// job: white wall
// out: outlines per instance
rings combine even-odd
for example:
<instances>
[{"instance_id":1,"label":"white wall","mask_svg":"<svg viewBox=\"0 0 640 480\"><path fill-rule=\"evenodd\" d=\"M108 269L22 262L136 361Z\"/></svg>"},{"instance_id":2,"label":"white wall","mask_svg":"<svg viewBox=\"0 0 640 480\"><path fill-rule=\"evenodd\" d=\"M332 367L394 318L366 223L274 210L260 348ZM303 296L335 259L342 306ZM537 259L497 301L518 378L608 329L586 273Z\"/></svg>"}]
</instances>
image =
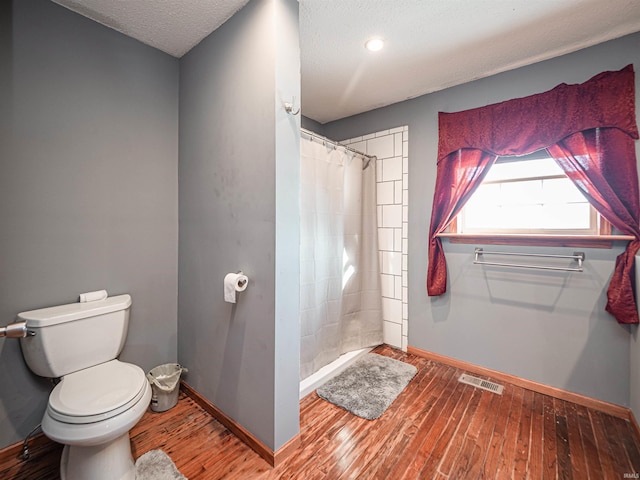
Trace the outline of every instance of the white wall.
<instances>
[{"instance_id":1,"label":"white wall","mask_svg":"<svg viewBox=\"0 0 640 480\"><path fill-rule=\"evenodd\" d=\"M376 168L378 237L381 277L383 317L383 342L406 351L408 343L408 169L408 126L401 126L349 139L341 142L359 151L377 157Z\"/></svg>"}]
</instances>

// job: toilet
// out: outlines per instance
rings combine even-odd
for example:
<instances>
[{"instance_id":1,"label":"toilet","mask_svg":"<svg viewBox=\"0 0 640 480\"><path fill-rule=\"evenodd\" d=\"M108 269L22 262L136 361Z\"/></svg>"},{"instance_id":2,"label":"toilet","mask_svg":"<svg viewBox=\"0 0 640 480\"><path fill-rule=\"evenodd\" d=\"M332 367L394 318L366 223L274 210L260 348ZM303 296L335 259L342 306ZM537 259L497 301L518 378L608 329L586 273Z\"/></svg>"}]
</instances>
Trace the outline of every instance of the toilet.
<instances>
[{"instance_id":1,"label":"toilet","mask_svg":"<svg viewBox=\"0 0 640 480\"><path fill-rule=\"evenodd\" d=\"M28 366L38 376L61 379L51 392L42 423L42 430L48 438L64 445L60 468L61 480L135 480L135 469L128 432L141 418L149 406L152 392L144 371L138 366L117 360L126 340L131 302L131 295L120 295L97 301L57 306L20 313L17 317L25 322L30 335L21 339L22 352Z\"/></svg>"}]
</instances>

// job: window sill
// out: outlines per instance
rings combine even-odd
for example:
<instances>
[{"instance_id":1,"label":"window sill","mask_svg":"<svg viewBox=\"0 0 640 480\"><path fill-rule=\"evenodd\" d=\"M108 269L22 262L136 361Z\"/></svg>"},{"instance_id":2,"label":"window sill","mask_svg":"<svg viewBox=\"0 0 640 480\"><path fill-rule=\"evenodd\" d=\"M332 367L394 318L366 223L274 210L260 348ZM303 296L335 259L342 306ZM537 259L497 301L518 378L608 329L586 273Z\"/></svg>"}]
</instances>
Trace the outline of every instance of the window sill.
<instances>
[{"instance_id":1,"label":"window sill","mask_svg":"<svg viewBox=\"0 0 640 480\"><path fill-rule=\"evenodd\" d=\"M612 248L614 241L631 241L635 237L627 235L538 235L516 234L468 234L450 233L444 232L436 236L443 238L448 238L451 243L472 244L503 245L538 246L555 246L585 248Z\"/></svg>"}]
</instances>

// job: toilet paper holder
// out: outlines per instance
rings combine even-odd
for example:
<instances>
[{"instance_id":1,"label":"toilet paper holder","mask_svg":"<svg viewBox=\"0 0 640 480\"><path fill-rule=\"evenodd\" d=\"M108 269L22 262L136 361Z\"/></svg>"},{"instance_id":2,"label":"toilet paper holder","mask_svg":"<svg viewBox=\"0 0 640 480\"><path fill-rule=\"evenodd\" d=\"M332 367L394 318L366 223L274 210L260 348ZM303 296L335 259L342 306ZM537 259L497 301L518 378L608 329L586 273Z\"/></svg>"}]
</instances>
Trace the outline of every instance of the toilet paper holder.
<instances>
[{"instance_id":1,"label":"toilet paper holder","mask_svg":"<svg viewBox=\"0 0 640 480\"><path fill-rule=\"evenodd\" d=\"M247 280L241 279L238 283L239 286L242 287L247 283ZM236 272L237 275L244 275L243 270L242 272L241 270Z\"/></svg>"},{"instance_id":2,"label":"toilet paper holder","mask_svg":"<svg viewBox=\"0 0 640 480\"><path fill-rule=\"evenodd\" d=\"M237 294L246 290L248 286L248 278L242 271L238 271L235 273L228 273L224 278L224 290L223 288L225 302L232 303L236 303L236 296Z\"/></svg>"}]
</instances>

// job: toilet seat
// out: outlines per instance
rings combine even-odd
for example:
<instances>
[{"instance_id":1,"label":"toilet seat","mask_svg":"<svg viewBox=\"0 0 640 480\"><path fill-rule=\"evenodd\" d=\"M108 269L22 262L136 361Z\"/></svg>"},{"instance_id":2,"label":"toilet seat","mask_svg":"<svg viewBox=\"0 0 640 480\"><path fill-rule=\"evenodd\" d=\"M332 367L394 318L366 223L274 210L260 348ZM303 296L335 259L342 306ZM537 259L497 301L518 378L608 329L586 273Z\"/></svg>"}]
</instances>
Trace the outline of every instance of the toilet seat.
<instances>
[{"instance_id":1,"label":"toilet seat","mask_svg":"<svg viewBox=\"0 0 640 480\"><path fill-rule=\"evenodd\" d=\"M69 424L88 424L103 421L118 415L136 405L144 395L148 385L148 381L142 369L138 366L116 360L111 361L64 376L59 384L55 387L50 396L47 408L47 412L52 419Z\"/></svg>"}]
</instances>

